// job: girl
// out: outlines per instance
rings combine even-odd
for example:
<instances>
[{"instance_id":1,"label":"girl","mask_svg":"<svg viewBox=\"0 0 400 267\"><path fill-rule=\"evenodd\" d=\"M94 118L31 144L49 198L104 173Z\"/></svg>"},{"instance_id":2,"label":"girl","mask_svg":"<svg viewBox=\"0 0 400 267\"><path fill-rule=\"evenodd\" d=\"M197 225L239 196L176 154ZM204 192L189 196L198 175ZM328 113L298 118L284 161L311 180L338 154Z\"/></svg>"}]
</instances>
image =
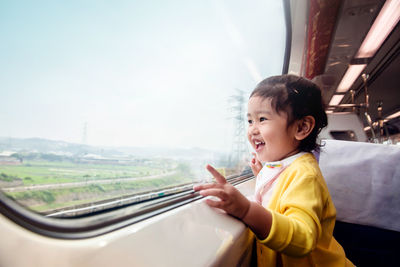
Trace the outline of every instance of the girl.
<instances>
[{"instance_id":1,"label":"girl","mask_svg":"<svg viewBox=\"0 0 400 267\"><path fill-rule=\"evenodd\" d=\"M257 256L258 266L354 266L345 256L344 250L332 236L336 215L336 211L316 160L311 151L319 149L316 139L321 129L327 125L327 119L319 88L309 80L292 75L282 75L268 78L259 83L250 96L248 104L248 139L257 154L250 164L256 179L255 202L250 201L234 187L226 182L225 178L208 164L207 168L218 182L211 184L198 185L193 188L204 196L217 196L219 200L206 199L208 206L219 208L241 220L251 228L257 239ZM261 162L265 162L263 167Z\"/></svg>"}]
</instances>

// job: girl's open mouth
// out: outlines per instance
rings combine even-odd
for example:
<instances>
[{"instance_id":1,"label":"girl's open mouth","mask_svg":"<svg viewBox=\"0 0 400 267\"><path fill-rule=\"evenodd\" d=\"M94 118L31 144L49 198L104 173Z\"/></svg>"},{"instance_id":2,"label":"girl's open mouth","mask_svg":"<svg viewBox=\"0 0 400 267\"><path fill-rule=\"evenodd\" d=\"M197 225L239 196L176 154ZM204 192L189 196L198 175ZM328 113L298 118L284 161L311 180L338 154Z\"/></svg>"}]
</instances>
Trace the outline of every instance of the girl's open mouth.
<instances>
[{"instance_id":1,"label":"girl's open mouth","mask_svg":"<svg viewBox=\"0 0 400 267\"><path fill-rule=\"evenodd\" d=\"M265 142L258 141L254 141L256 142L254 143L256 148L256 151L260 150L265 144Z\"/></svg>"}]
</instances>

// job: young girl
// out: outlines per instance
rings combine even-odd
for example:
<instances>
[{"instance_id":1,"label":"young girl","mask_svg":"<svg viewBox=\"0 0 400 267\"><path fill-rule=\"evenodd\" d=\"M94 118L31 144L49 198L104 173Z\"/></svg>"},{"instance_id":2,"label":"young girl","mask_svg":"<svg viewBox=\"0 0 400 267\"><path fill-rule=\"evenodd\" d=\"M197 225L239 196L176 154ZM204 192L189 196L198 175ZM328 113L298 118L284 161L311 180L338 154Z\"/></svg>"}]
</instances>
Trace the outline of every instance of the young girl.
<instances>
[{"instance_id":1,"label":"young girl","mask_svg":"<svg viewBox=\"0 0 400 267\"><path fill-rule=\"evenodd\" d=\"M257 256L258 266L353 266L345 256L344 250L332 236L336 215L336 211L316 160L311 151L319 148L316 142L320 130L327 125L327 119L319 88L309 80L292 75L273 76L262 81L251 94L248 103L248 139L256 152L256 157L249 163L256 178L255 202L250 201L234 187L226 182L225 178L209 165L207 167L218 183L198 185L193 188L204 196L217 196L219 200L206 199L206 203L210 206L222 209L246 223L257 237Z\"/></svg>"}]
</instances>

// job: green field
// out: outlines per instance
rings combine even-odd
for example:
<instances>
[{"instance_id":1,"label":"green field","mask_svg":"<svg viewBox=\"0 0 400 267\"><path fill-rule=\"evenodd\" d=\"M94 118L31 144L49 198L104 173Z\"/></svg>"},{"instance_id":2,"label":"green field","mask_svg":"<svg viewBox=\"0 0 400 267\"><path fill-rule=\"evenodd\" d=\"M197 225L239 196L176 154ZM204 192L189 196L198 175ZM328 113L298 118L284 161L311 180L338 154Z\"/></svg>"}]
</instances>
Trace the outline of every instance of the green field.
<instances>
[{"instance_id":1,"label":"green field","mask_svg":"<svg viewBox=\"0 0 400 267\"><path fill-rule=\"evenodd\" d=\"M133 194L164 187L190 182L193 180L188 166L171 160L155 159L157 160L147 161L140 165L116 164L89 164L75 163L68 161L25 161L20 165L0 165L0 184L4 190L6 195L23 205L35 211L42 212L106 199L126 195ZM78 182L84 182L77 186L71 186L42 190L21 190L23 187L35 185L45 185L67 183L75 183ZM6 191L11 187L16 188L16 191ZM156 176L152 178L145 178L150 176ZM124 179L126 178L138 178L137 179ZM100 184L106 180L107 183Z\"/></svg>"},{"instance_id":2,"label":"green field","mask_svg":"<svg viewBox=\"0 0 400 267\"><path fill-rule=\"evenodd\" d=\"M31 185L57 183L74 182L101 179L106 179L138 177L160 174L169 170L148 166L107 165L89 164L80 164L68 162L28 161L21 165L0 165L0 179L2 179L1 173L6 175L15 177L15 179L21 179L24 185Z\"/></svg>"}]
</instances>

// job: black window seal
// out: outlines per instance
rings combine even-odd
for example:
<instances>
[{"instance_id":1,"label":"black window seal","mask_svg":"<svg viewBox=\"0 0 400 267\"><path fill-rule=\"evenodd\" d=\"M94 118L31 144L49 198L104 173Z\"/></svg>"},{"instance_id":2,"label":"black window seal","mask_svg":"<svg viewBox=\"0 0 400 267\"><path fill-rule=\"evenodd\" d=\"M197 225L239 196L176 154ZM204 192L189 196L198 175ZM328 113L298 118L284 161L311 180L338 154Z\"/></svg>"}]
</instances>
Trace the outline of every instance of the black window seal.
<instances>
[{"instance_id":1,"label":"black window seal","mask_svg":"<svg viewBox=\"0 0 400 267\"><path fill-rule=\"evenodd\" d=\"M282 0L283 2L284 13L286 29L286 36L285 49L284 60L282 70L282 74L286 74L288 73L290 57L291 50L292 36L292 24L291 17L290 4L290 0Z\"/></svg>"}]
</instances>

